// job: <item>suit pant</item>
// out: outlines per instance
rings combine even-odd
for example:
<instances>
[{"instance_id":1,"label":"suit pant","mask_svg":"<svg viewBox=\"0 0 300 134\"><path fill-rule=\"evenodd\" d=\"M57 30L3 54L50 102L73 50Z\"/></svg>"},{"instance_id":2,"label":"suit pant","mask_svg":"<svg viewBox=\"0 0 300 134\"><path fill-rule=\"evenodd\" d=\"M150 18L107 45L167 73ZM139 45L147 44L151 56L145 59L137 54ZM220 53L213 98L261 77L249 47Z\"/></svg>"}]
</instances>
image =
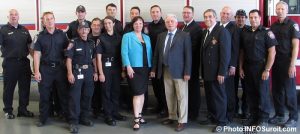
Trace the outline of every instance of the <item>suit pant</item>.
<instances>
[{"instance_id":1,"label":"suit pant","mask_svg":"<svg viewBox=\"0 0 300 134\"><path fill-rule=\"evenodd\" d=\"M290 63L290 59L279 59L281 60L276 60L272 70L272 89L274 105L276 115L280 116L284 116L285 110L285 105L289 113L289 118L291 119L298 120L297 100L296 87L296 85L295 78L289 78L288 73Z\"/></svg>"},{"instance_id":2,"label":"suit pant","mask_svg":"<svg viewBox=\"0 0 300 134\"><path fill-rule=\"evenodd\" d=\"M234 78L236 76L227 76L229 77L225 78L225 87L227 95L227 117L229 121L232 121L235 113L236 99L235 95L236 95L235 89L234 86L234 81L235 83Z\"/></svg>"},{"instance_id":3,"label":"suit pant","mask_svg":"<svg viewBox=\"0 0 300 134\"><path fill-rule=\"evenodd\" d=\"M30 88L31 76L30 62L29 59L25 58L20 58L22 59L16 58L4 58L2 65L3 69L3 98L4 106L3 111L7 113L12 112L13 110L12 103L13 105L13 99L15 87L18 82L19 103L18 111L22 112L27 110L27 107L29 103Z\"/></svg>"},{"instance_id":4,"label":"suit pant","mask_svg":"<svg viewBox=\"0 0 300 134\"><path fill-rule=\"evenodd\" d=\"M226 125L227 121L226 112L227 114L227 96L225 88L225 84L218 84L220 83L216 80L212 80L214 81L204 81L204 85L206 94L208 111L211 116L212 114L213 119L214 119L217 121L218 125Z\"/></svg>"},{"instance_id":5,"label":"suit pant","mask_svg":"<svg viewBox=\"0 0 300 134\"><path fill-rule=\"evenodd\" d=\"M43 65L43 63L40 67L40 71L42 78L41 82L38 84L40 96L39 106L39 110L40 114L39 119L42 122L44 122L48 119L50 104L52 104L51 100L51 93L53 93L55 89L57 90L60 107L62 108L62 114L64 114L64 117L67 117L68 109L67 110L68 102L68 86L65 66L63 65L52 67L48 65Z\"/></svg>"},{"instance_id":6,"label":"suit pant","mask_svg":"<svg viewBox=\"0 0 300 134\"><path fill-rule=\"evenodd\" d=\"M262 80L262 72L264 71L265 65L264 63L246 63L244 64L244 68L245 78L244 76L245 82L245 88L247 95L247 102L249 106L249 111L251 115L251 118L258 119L263 121L267 121L269 118L270 113L271 109L271 104L269 86L269 79L267 80Z\"/></svg>"},{"instance_id":7,"label":"suit pant","mask_svg":"<svg viewBox=\"0 0 300 134\"><path fill-rule=\"evenodd\" d=\"M188 115L188 81L184 81L183 79L173 79L170 73L168 67L164 68L164 77L165 91L168 109L169 117L169 119L176 120L178 119L178 123L187 123Z\"/></svg>"}]
</instances>

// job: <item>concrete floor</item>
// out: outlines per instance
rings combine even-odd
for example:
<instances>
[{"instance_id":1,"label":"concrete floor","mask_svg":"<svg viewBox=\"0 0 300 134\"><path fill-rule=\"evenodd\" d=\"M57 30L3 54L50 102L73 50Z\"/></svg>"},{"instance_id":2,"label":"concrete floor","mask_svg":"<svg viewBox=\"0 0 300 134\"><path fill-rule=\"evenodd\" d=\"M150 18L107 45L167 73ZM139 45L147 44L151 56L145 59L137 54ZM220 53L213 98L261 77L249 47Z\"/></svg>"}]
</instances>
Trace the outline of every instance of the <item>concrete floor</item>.
<instances>
[{"instance_id":1,"label":"concrete floor","mask_svg":"<svg viewBox=\"0 0 300 134\"><path fill-rule=\"evenodd\" d=\"M132 114L124 111L120 112L128 117L128 121L117 122L117 126L112 127L107 125L103 122L104 118L94 119L93 120L95 124L93 127L80 126L79 132L83 134L176 134L174 133L183 134L209 134L214 126L204 126L199 124L198 122L205 117L205 109L206 105L204 101L206 99L202 96L202 101L199 120L193 122L189 122L186 129L182 132L178 132L174 131L175 125L162 125L160 122L164 119L157 119L155 115L151 114L146 114L145 118L148 122L148 124L142 126L140 130L136 132L132 130ZM56 118L50 118L45 126L40 128L35 126L35 122L37 121L38 117L38 97L37 86L35 82L32 82L31 89L30 105L28 107L29 110L35 113L35 117L33 118L16 117L15 119L11 120L5 118L4 113L1 109L0 111L0 134L64 134L69 133L68 129L68 125L62 121ZM149 101L149 107L151 108L156 103L151 89L149 89L150 100ZM17 109L18 103L18 96L16 90L15 94L14 109ZM2 101L3 84L0 80L0 98ZM238 121L230 126L242 126ZM225 132L224 133L241 134L244 132ZM292 132L295 133L300 133L300 124L297 128L299 132ZM268 132L268 134L275 133L281 133L279 132ZM1 101L0 106L3 109L3 104ZM16 110L14 110L14 114L17 114Z\"/></svg>"}]
</instances>

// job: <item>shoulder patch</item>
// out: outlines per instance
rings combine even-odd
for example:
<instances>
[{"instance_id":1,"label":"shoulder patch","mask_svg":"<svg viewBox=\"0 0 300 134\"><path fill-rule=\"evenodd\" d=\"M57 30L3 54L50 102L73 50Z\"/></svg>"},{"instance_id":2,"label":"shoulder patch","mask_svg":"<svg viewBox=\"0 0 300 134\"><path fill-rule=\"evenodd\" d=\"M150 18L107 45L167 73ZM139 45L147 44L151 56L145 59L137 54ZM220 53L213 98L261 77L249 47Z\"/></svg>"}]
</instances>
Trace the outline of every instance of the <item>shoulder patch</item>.
<instances>
[{"instance_id":1,"label":"shoulder patch","mask_svg":"<svg viewBox=\"0 0 300 134\"><path fill-rule=\"evenodd\" d=\"M268 31L268 35L271 39L275 39L275 36L273 32L272 31Z\"/></svg>"},{"instance_id":2,"label":"shoulder patch","mask_svg":"<svg viewBox=\"0 0 300 134\"><path fill-rule=\"evenodd\" d=\"M71 50L74 46L74 42L70 41L70 43L68 45L67 50Z\"/></svg>"},{"instance_id":3,"label":"shoulder patch","mask_svg":"<svg viewBox=\"0 0 300 134\"><path fill-rule=\"evenodd\" d=\"M297 32L298 30L299 32L299 25L298 24L294 24L293 26Z\"/></svg>"}]
</instances>

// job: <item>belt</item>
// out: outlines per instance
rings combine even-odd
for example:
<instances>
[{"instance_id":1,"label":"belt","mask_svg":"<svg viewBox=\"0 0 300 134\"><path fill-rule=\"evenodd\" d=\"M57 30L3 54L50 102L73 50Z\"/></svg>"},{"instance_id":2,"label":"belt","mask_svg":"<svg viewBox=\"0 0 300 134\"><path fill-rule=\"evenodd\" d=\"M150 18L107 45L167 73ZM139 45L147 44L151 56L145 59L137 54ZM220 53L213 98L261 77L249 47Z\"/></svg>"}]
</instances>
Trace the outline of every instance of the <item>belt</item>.
<instances>
[{"instance_id":1,"label":"belt","mask_svg":"<svg viewBox=\"0 0 300 134\"><path fill-rule=\"evenodd\" d=\"M76 69L88 69L90 65L86 64L81 65L79 64L75 64L74 67Z\"/></svg>"},{"instance_id":2,"label":"belt","mask_svg":"<svg viewBox=\"0 0 300 134\"><path fill-rule=\"evenodd\" d=\"M62 64L61 62L44 62L46 61L42 62L43 65L47 65L54 68Z\"/></svg>"}]
</instances>

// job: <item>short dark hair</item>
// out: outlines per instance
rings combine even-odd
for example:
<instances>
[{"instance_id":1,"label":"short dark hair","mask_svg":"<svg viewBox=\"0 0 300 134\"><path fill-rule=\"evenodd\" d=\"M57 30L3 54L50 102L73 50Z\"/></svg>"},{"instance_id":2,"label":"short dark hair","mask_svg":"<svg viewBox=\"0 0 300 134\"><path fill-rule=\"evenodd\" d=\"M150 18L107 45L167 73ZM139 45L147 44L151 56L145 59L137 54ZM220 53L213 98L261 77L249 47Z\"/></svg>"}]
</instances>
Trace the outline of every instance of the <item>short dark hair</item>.
<instances>
[{"instance_id":1,"label":"short dark hair","mask_svg":"<svg viewBox=\"0 0 300 134\"><path fill-rule=\"evenodd\" d=\"M137 6L133 6L130 10L130 11L134 9L138 10L139 14L140 12L140 8Z\"/></svg>"},{"instance_id":2,"label":"short dark hair","mask_svg":"<svg viewBox=\"0 0 300 134\"><path fill-rule=\"evenodd\" d=\"M117 6L113 3L108 3L110 4L106 5L106 11L108 7L113 7L117 8Z\"/></svg>"},{"instance_id":3,"label":"short dark hair","mask_svg":"<svg viewBox=\"0 0 300 134\"><path fill-rule=\"evenodd\" d=\"M95 21L100 21L101 24L102 22L102 20L100 18L96 17L97 18L93 18L91 22L92 23Z\"/></svg>"},{"instance_id":4,"label":"short dark hair","mask_svg":"<svg viewBox=\"0 0 300 134\"><path fill-rule=\"evenodd\" d=\"M251 13L253 13L257 12L260 17L261 17L261 13L258 9L254 9L249 12L249 17Z\"/></svg>"},{"instance_id":5,"label":"short dark hair","mask_svg":"<svg viewBox=\"0 0 300 134\"><path fill-rule=\"evenodd\" d=\"M151 12L152 8L156 8L155 7L159 8L160 12L161 11L161 7L157 5L152 5L154 6L151 6L150 10Z\"/></svg>"},{"instance_id":6,"label":"short dark hair","mask_svg":"<svg viewBox=\"0 0 300 134\"><path fill-rule=\"evenodd\" d=\"M103 19L103 23L105 19L109 19L110 20L114 23L115 23L115 19L111 16L107 16Z\"/></svg>"},{"instance_id":7,"label":"short dark hair","mask_svg":"<svg viewBox=\"0 0 300 134\"><path fill-rule=\"evenodd\" d=\"M188 8L192 10L193 13L194 11L194 7L190 6L186 6L183 8Z\"/></svg>"},{"instance_id":8,"label":"short dark hair","mask_svg":"<svg viewBox=\"0 0 300 134\"><path fill-rule=\"evenodd\" d=\"M134 23L139 20L142 20L143 24L144 24L144 20L141 16L137 16L133 18L131 22L132 28L133 28ZM143 30L144 28L144 27L143 25Z\"/></svg>"}]
</instances>

